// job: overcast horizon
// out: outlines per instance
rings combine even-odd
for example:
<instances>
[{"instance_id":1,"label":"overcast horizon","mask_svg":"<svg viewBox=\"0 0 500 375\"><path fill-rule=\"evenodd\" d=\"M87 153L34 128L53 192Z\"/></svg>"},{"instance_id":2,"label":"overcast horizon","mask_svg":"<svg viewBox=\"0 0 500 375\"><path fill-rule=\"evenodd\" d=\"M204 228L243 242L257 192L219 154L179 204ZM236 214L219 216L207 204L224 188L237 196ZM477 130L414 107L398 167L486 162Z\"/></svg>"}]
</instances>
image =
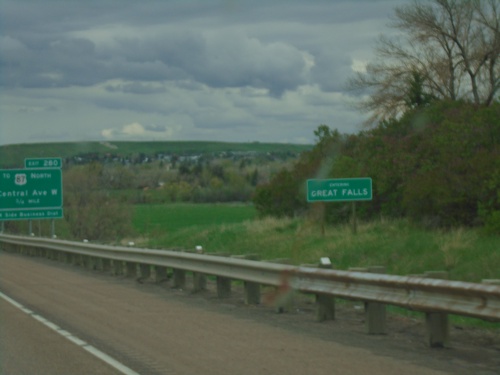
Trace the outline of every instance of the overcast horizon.
<instances>
[{"instance_id":1,"label":"overcast horizon","mask_svg":"<svg viewBox=\"0 0 500 375\"><path fill-rule=\"evenodd\" d=\"M345 89L346 80L357 70L363 70L372 57L374 44L379 35L392 32L387 26L395 7L408 2L403 0L322 0L252 1L222 0L214 1L146 0L141 2L128 0L77 1L73 0L0 0L0 145L26 143L100 141L196 141L314 143L314 129L323 123L346 134L358 132L367 116L355 110L352 105L355 97Z\"/></svg>"}]
</instances>

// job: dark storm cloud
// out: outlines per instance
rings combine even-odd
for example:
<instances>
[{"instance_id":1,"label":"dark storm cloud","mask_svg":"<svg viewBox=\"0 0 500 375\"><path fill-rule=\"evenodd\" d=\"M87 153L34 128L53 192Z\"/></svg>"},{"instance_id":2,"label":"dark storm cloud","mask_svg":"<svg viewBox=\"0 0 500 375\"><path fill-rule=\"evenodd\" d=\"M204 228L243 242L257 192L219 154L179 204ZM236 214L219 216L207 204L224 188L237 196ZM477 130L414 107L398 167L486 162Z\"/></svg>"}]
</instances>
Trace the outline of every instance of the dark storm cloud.
<instances>
[{"instance_id":1,"label":"dark storm cloud","mask_svg":"<svg viewBox=\"0 0 500 375\"><path fill-rule=\"evenodd\" d=\"M334 121L340 128L353 130L361 115L345 108L346 95L344 84L355 66L362 70L371 55L372 44L394 6L406 0L81 0L0 0L0 109L3 121L0 125L0 143L18 142L35 127L45 130L37 133L41 140L55 139L61 134L68 138L73 134L77 139L146 136L171 139L191 137L198 139L299 141L306 142L312 139L311 127ZM143 124L166 124L161 126Z\"/></svg>"},{"instance_id":2,"label":"dark storm cloud","mask_svg":"<svg viewBox=\"0 0 500 375\"><path fill-rule=\"evenodd\" d=\"M0 42L0 66L3 72L0 84L9 87L49 87L88 86L114 79L129 81L170 81L189 79L215 88L249 86L268 89L271 95L278 96L308 81L317 79L329 91L333 86L324 82L325 74L335 74L337 70L330 68L324 73L316 72L326 66L331 61L320 62L315 68L316 73L308 77L304 55L306 51L294 46L293 40L267 40L249 36L246 32L230 33L223 31L207 34L203 19L208 19L210 14L214 14L216 18L232 19L231 5L214 7L204 6L206 14L198 8L174 1L171 6L164 2L152 2L140 7L134 2L125 2L126 6L116 9L116 2L105 1L96 6L83 7L80 2L45 1L43 6L39 3L7 2L2 18L3 36ZM130 26L158 24L175 26L156 35L116 36L112 44L105 49L97 47L94 41L80 37L72 37L71 32L98 26L102 23L119 23L126 19ZM245 3L240 6L248 9L247 23L258 16L262 22L279 14L283 20L292 21L299 17L307 22L307 18L317 13L317 7L327 4L297 5L298 9L288 15L284 3L259 7L250 7ZM343 60L343 65L349 64L349 60ZM186 25L180 22L186 17ZM240 11L237 18L242 21ZM275 26L279 33L279 22ZM196 19L202 13L202 20ZM240 2L234 2L236 8Z\"/></svg>"},{"instance_id":3,"label":"dark storm cloud","mask_svg":"<svg viewBox=\"0 0 500 375\"><path fill-rule=\"evenodd\" d=\"M0 38L0 68L3 72L0 83L4 86L11 87L65 87L70 85L87 86L100 82L107 71L106 64L95 57L95 46L91 41L80 38L63 38L52 39L35 36L22 40L8 36Z\"/></svg>"},{"instance_id":4,"label":"dark storm cloud","mask_svg":"<svg viewBox=\"0 0 500 375\"><path fill-rule=\"evenodd\" d=\"M162 93L167 90L162 86L156 86L149 84L145 84L137 82L133 82L133 83L113 85L106 86L106 90L110 92L119 92L135 94L151 94Z\"/></svg>"},{"instance_id":5,"label":"dark storm cloud","mask_svg":"<svg viewBox=\"0 0 500 375\"><path fill-rule=\"evenodd\" d=\"M139 100L135 97L131 96L124 97L120 96L110 96L108 97L101 97L92 99L92 102L96 107L110 110L119 111L129 111L139 113L154 113L163 115L167 115L173 111L164 105L160 106L156 103L145 100Z\"/></svg>"},{"instance_id":6,"label":"dark storm cloud","mask_svg":"<svg viewBox=\"0 0 500 375\"><path fill-rule=\"evenodd\" d=\"M146 131L156 132L163 133L161 132L166 132L168 129L168 127L163 125L151 124L149 125L145 125L144 127Z\"/></svg>"},{"instance_id":7,"label":"dark storm cloud","mask_svg":"<svg viewBox=\"0 0 500 375\"><path fill-rule=\"evenodd\" d=\"M165 35L153 38L132 39L122 38L115 40L115 45L104 53L99 53L92 41L80 38L60 38L24 43L11 37L2 38L0 63L5 73L0 81L2 85L13 87L63 87L72 85L87 86L113 79L122 79L128 81L166 81L190 79L215 88L249 86L268 89L272 94L278 96L288 89L292 90L305 81L305 62L301 51L291 45L281 42L265 44L254 38L250 38L245 35L227 35L221 34L208 38L189 32L181 32L176 35Z\"/></svg>"},{"instance_id":8,"label":"dark storm cloud","mask_svg":"<svg viewBox=\"0 0 500 375\"><path fill-rule=\"evenodd\" d=\"M330 92L339 92L344 90L346 80L352 73L352 60L348 57L344 55L339 51L324 51L326 52L318 53L315 57L315 65L311 71L313 81L318 82L322 90Z\"/></svg>"}]
</instances>

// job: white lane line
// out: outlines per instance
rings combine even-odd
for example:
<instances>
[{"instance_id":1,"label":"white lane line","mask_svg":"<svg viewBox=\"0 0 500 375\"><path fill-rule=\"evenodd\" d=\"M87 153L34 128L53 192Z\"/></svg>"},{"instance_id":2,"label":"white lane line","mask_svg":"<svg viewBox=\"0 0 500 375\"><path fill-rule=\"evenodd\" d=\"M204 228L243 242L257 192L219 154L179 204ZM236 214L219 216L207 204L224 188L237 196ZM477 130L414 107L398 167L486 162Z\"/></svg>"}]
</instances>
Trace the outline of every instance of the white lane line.
<instances>
[{"instance_id":1,"label":"white lane line","mask_svg":"<svg viewBox=\"0 0 500 375\"><path fill-rule=\"evenodd\" d=\"M21 304L1 292L0 293L0 297L28 315L40 322L49 328L85 350L94 356L103 361L125 375L141 375L134 371L108 355L65 330L41 316L26 308Z\"/></svg>"}]
</instances>

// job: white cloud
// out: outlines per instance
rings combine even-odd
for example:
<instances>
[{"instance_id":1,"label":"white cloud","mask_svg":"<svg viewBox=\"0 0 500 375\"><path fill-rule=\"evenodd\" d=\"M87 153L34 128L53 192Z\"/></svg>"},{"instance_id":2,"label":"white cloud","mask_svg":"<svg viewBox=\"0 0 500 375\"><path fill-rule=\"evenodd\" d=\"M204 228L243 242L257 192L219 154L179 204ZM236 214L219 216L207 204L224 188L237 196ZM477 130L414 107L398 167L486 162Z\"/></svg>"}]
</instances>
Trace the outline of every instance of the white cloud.
<instances>
[{"instance_id":1,"label":"white cloud","mask_svg":"<svg viewBox=\"0 0 500 375\"><path fill-rule=\"evenodd\" d=\"M143 136L146 132L142 124L135 122L130 124L126 125L123 126L122 131L123 134L129 136Z\"/></svg>"},{"instance_id":2,"label":"white cloud","mask_svg":"<svg viewBox=\"0 0 500 375\"><path fill-rule=\"evenodd\" d=\"M164 140L171 139L173 132L173 128L154 124L144 125L138 122L133 122L120 127L101 129L100 135L105 139L110 140L114 139L127 140L147 139Z\"/></svg>"}]
</instances>

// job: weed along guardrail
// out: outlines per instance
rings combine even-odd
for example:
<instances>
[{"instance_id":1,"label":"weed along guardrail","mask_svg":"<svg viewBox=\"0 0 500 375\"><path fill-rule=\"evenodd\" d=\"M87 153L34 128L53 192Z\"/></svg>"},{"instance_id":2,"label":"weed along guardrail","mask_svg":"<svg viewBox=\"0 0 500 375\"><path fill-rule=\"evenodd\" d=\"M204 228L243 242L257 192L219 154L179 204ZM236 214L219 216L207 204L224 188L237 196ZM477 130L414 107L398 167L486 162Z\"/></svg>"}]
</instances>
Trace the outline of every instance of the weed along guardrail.
<instances>
[{"instance_id":1,"label":"weed along guardrail","mask_svg":"<svg viewBox=\"0 0 500 375\"><path fill-rule=\"evenodd\" d=\"M261 286L273 286L277 290L275 303L281 312L286 302L286 295L293 290L316 295L317 320L333 319L335 315L335 298L363 301L365 305L367 334L385 334L385 305L393 305L425 313L428 330L429 345L434 347L446 345L448 340L448 313L478 318L493 322L500 321L500 285L494 279L484 283L472 283L446 280L442 274L432 273L425 275L403 276L386 275L381 267L344 271L332 269L327 265L292 266L281 262L267 262L255 260L250 256L231 257L226 254L214 255L166 250L155 250L93 244L42 238L16 236L1 234L0 245L2 250L33 256L38 256L109 272L115 275L126 275L141 278L153 278L158 281L166 278L167 270L172 270L173 287L184 288L186 284L186 272L193 273L193 288L202 289L206 286L206 275L216 276L217 296L222 298L231 295L231 280L244 281L245 301L249 304L259 304L261 299Z\"/></svg>"}]
</instances>

